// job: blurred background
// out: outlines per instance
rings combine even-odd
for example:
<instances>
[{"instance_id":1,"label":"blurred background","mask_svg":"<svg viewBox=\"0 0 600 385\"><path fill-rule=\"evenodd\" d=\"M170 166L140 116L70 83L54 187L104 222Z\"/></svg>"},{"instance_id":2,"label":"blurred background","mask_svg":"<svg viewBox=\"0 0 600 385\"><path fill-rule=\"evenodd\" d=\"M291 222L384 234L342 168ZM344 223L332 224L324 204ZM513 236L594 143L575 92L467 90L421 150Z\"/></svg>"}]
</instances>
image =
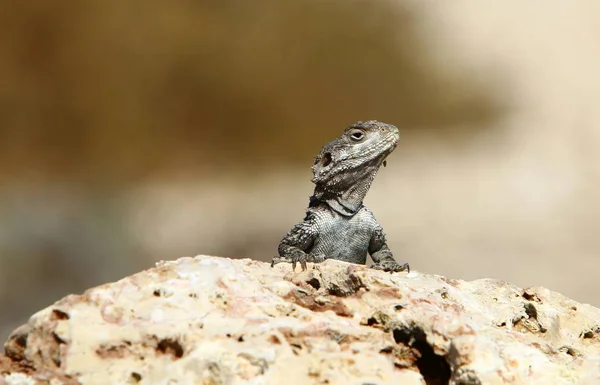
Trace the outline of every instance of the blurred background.
<instances>
[{"instance_id":1,"label":"blurred background","mask_svg":"<svg viewBox=\"0 0 600 385\"><path fill-rule=\"evenodd\" d=\"M599 306L598 254L600 250L600 107L600 2L476 2L457 0L450 3L417 1L209 0L52 1L31 0L8 4L0 15L0 340L38 310L66 295L149 268L156 261L203 254L271 260L284 233L302 218L312 190L310 166L322 145L357 120L377 119L399 126L402 141L377 177L366 200L384 228L398 262L409 262L414 270L468 280L489 276L524 286L543 285L580 301Z\"/></svg>"}]
</instances>

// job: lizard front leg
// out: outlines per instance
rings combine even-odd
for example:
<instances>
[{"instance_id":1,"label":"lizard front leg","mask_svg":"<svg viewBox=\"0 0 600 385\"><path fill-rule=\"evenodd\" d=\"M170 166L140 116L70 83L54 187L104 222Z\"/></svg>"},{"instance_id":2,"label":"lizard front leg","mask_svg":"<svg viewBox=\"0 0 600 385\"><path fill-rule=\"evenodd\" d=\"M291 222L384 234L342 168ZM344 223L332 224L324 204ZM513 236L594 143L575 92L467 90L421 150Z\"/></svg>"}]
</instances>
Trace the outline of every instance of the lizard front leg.
<instances>
[{"instance_id":1,"label":"lizard front leg","mask_svg":"<svg viewBox=\"0 0 600 385\"><path fill-rule=\"evenodd\" d=\"M368 250L374 263L371 267L375 269L393 272L405 271L410 272L410 268L408 263L401 265L394 260L393 255L386 242L385 235L381 226L377 225L374 230L370 241Z\"/></svg>"},{"instance_id":2,"label":"lizard front leg","mask_svg":"<svg viewBox=\"0 0 600 385\"><path fill-rule=\"evenodd\" d=\"M304 221L294 226L284 237L281 241L278 248L279 257L274 257L271 264L271 268L276 264L283 262L291 263L294 271L296 266L299 261L303 271L307 269L307 262L322 262L327 258L323 255L316 255L309 253L318 234L313 215L306 215Z\"/></svg>"}]
</instances>

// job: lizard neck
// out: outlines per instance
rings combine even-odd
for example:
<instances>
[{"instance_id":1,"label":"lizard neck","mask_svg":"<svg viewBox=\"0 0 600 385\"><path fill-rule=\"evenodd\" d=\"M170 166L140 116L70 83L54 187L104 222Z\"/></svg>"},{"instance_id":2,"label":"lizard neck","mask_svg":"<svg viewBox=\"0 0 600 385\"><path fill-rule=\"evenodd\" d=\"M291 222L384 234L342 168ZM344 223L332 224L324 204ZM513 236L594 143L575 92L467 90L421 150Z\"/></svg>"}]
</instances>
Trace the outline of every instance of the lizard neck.
<instances>
[{"instance_id":1,"label":"lizard neck","mask_svg":"<svg viewBox=\"0 0 600 385\"><path fill-rule=\"evenodd\" d=\"M333 191L321 185L317 184L313 194L310 199L310 206L316 205L320 203L325 203L334 211L341 215L348 217L354 216L363 206L363 201L370 187L373 178L369 178L357 182L346 189L341 191Z\"/></svg>"}]
</instances>

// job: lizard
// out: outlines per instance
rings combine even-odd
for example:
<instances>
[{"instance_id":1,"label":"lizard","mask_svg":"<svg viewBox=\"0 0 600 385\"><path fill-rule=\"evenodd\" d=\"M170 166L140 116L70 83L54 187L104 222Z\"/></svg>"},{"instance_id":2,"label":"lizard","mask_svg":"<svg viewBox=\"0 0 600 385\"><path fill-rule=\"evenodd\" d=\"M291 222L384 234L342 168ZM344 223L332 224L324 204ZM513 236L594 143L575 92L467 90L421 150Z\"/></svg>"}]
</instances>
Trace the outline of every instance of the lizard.
<instances>
[{"instance_id":1,"label":"lizard","mask_svg":"<svg viewBox=\"0 0 600 385\"><path fill-rule=\"evenodd\" d=\"M363 201L381 165L386 166L386 158L396 147L399 141L399 131L396 126L373 120L363 122L357 122L347 127L341 136L325 144L315 159L312 167L313 177L312 181L315 185L314 193L309 199L309 204L303 221L297 224L283 237L278 247L279 256L272 259L271 267L282 262L292 262L292 271L299 262L303 271L307 269L307 262L320 263L327 259L335 259L357 264L366 264L367 252L374 262L372 268L391 272L410 271L408 263L402 265L396 262L387 244L384 232L371 211L363 205Z\"/></svg>"}]
</instances>

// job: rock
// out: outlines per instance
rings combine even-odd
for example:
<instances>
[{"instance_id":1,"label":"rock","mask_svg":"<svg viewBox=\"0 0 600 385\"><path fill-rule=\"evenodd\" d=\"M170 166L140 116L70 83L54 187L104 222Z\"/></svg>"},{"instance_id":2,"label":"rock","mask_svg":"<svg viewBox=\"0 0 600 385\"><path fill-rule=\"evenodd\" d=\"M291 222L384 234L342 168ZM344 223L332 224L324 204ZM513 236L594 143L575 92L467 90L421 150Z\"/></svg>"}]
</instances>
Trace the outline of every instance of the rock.
<instances>
[{"instance_id":1,"label":"rock","mask_svg":"<svg viewBox=\"0 0 600 385\"><path fill-rule=\"evenodd\" d=\"M504 282L487 279L468 282L412 272L391 274L335 260L312 265L304 272L291 272L291 266L283 263L273 268L263 262L202 256L158 263L155 268L89 290L81 295L70 295L32 316L27 324L15 330L5 345L5 356L0 356L0 384L362 384L576 384L600 384L600 310L539 287L524 290Z\"/></svg>"}]
</instances>

